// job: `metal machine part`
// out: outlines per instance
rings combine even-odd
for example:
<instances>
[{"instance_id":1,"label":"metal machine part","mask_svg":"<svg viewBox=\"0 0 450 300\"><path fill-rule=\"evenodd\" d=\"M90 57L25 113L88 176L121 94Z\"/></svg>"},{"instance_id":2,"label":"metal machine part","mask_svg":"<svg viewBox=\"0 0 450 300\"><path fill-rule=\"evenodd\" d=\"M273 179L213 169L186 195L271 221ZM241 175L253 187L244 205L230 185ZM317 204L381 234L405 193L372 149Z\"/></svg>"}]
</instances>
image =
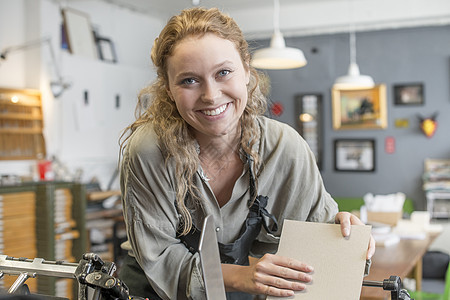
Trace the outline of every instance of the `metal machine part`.
<instances>
[{"instance_id":1,"label":"metal machine part","mask_svg":"<svg viewBox=\"0 0 450 300\"><path fill-rule=\"evenodd\" d=\"M94 291L93 295L89 299L96 300L107 300L112 299L116 300L135 299L144 299L130 296L128 288L121 280L112 276L116 270L116 265L112 262L104 262L97 254L91 253L85 253L79 263L73 263L58 261L46 261L41 258L30 259L24 258L15 258L4 255L0 255L0 278L5 274L10 275L18 275L17 279L9 289L8 294L18 293L24 285L27 279L31 277L42 276L49 276L63 278L71 278L77 280L78 284L78 300L88 300L88 288L92 288ZM50 295L45 298L52 298Z\"/></svg>"},{"instance_id":2,"label":"metal machine part","mask_svg":"<svg viewBox=\"0 0 450 300\"><path fill-rule=\"evenodd\" d=\"M4 255L0 255L0 279L4 274L13 275L18 275L17 279L7 292L11 294L17 293L22 290L27 279L39 276L50 276L64 278L71 278L77 280L78 284L78 300L88 300L88 287L94 289L94 294L89 299L96 300L108 300L112 299L116 300L145 299L143 298L130 296L128 288L121 280L112 276L116 270L116 265L112 262L104 262L97 254L91 253L85 253L79 263L71 263L59 261L46 261L41 258L30 259L24 258L15 258ZM362 285L370 287L380 287L387 291L391 291L391 300L411 300L410 296L406 290L402 289L401 280L399 276L390 276L390 278L382 281L375 281L365 280ZM369 259L366 263L365 276L369 273L371 262ZM53 298L49 296L45 298Z\"/></svg>"},{"instance_id":3,"label":"metal machine part","mask_svg":"<svg viewBox=\"0 0 450 300\"><path fill-rule=\"evenodd\" d=\"M410 298L410 296L406 290L402 289L402 285L401 280L399 276L390 276L390 278L382 281L378 281L364 280L362 285L370 287L380 287L387 291L391 291L391 300L415 300ZM365 267L364 276L369 275L371 264L372 264L371 259L367 259Z\"/></svg>"},{"instance_id":4,"label":"metal machine part","mask_svg":"<svg viewBox=\"0 0 450 300\"><path fill-rule=\"evenodd\" d=\"M402 288L401 280L399 276L390 276L390 278L389 279L385 279L382 281L373 281L367 280L363 281L363 286L376 287L380 287L387 291L391 291L391 300L414 300L412 299L411 299L409 294L406 290Z\"/></svg>"}]
</instances>

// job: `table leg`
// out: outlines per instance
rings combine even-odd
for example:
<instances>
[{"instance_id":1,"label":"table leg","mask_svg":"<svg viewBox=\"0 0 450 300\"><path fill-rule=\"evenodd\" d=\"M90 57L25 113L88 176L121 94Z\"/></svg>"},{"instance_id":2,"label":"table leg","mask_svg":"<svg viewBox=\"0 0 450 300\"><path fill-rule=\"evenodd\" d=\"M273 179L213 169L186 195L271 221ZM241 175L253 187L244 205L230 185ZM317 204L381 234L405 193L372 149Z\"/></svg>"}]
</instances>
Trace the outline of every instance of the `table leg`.
<instances>
[{"instance_id":1,"label":"table leg","mask_svg":"<svg viewBox=\"0 0 450 300\"><path fill-rule=\"evenodd\" d=\"M422 287L422 283L423 267L423 263L421 258L417 263L414 269L414 277L416 280L416 291L421 291Z\"/></svg>"}]
</instances>

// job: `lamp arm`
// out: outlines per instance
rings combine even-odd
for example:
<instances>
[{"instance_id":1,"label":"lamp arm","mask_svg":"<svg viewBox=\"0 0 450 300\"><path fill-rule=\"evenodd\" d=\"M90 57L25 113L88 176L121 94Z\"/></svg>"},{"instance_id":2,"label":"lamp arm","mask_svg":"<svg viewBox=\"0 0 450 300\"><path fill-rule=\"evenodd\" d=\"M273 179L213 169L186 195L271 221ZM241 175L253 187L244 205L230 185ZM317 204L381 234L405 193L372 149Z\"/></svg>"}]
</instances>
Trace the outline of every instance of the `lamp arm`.
<instances>
[{"instance_id":1,"label":"lamp arm","mask_svg":"<svg viewBox=\"0 0 450 300\"><path fill-rule=\"evenodd\" d=\"M30 41L26 43L19 45L12 46L4 48L0 55L2 59L6 59L7 55L11 52L14 52L20 50L25 50L29 48L33 48L34 47L39 46L48 40L50 40L50 37L44 37L37 40Z\"/></svg>"},{"instance_id":2,"label":"lamp arm","mask_svg":"<svg viewBox=\"0 0 450 300\"><path fill-rule=\"evenodd\" d=\"M6 59L8 54L15 51L24 50L35 47L40 46L44 44L48 46L49 51L51 60L57 77L57 81L50 82L51 87L55 86L59 86L63 89L56 93L52 90L52 92L56 98L60 96L62 92L71 85L67 83L64 83L56 59L55 53L53 49L51 41L51 37L43 37L37 40L30 41L21 45L7 47L3 49L3 50L0 54L0 59Z\"/></svg>"},{"instance_id":3,"label":"lamp arm","mask_svg":"<svg viewBox=\"0 0 450 300\"><path fill-rule=\"evenodd\" d=\"M59 82L62 82L62 77L57 63L56 58L51 42L51 38L46 38L46 39L42 41L45 42L48 46L52 62L53 62L54 67L57 78Z\"/></svg>"},{"instance_id":4,"label":"lamp arm","mask_svg":"<svg viewBox=\"0 0 450 300\"><path fill-rule=\"evenodd\" d=\"M25 50L31 48L37 47L43 44L47 45L49 49L51 59L54 66L57 77L60 82L62 79L58 66L56 62L56 58L51 42L51 37L46 36L48 37L44 37L37 40L30 41L21 45L12 46L4 48L2 52L0 54L0 58L5 59L6 59L9 53L21 50Z\"/></svg>"}]
</instances>

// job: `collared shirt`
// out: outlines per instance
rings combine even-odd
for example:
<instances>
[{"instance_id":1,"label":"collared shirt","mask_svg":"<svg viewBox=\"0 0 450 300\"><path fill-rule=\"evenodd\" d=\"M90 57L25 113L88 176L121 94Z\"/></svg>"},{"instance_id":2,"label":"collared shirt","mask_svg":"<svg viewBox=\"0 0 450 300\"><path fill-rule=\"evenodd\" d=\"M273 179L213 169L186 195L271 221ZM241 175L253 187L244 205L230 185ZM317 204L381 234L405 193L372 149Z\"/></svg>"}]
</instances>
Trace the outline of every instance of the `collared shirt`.
<instances>
[{"instance_id":1,"label":"collared shirt","mask_svg":"<svg viewBox=\"0 0 450 300\"><path fill-rule=\"evenodd\" d=\"M129 243L124 245L136 259L146 274L153 287L163 299L203 299L204 288L197 254L191 254L176 236L179 223L179 217L175 206L176 184L174 163L170 160L166 165L163 153L158 145L157 138L150 123L138 129L130 138L122 162L121 185L125 219ZM257 194L269 197L267 210L274 215L280 225L278 231L272 235L262 229L252 247L251 254L258 257L276 251L284 219L317 222L334 222L334 217L338 211L336 203L325 189L313 155L303 138L290 126L266 117L259 117L258 122L261 134L259 142L255 146L260 156L261 166L257 172ZM202 198L201 207L192 212L193 222L199 228L204 217L209 214L214 216L218 242L229 243L236 239L248 213L249 187L249 171L247 166L235 183L230 200L223 207L219 206L207 180L206 181L200 166L194 180Z\"/></svg>"}]
</instances>

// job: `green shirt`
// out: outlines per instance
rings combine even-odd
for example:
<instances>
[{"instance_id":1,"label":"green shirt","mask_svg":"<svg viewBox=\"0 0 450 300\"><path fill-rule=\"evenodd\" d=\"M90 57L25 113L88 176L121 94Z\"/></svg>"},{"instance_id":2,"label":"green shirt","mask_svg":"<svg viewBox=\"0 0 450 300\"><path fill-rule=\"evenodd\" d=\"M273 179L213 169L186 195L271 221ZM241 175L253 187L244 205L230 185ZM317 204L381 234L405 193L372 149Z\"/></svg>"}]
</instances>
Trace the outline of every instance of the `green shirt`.
<instances>
[{"instance_id":1,"label":"green shirt","mask_svg":"<svg viewBox=\"0 0 450 300\"><path fill-rule=\"evenodd\" d=\"M182 299L187 298L204 299L204 289L200 271L198 254L193 254L175 237L178 226L178 214L174 205L176 192L175 167L172 162L166 163L151 124L147 124L136 131L130 138L122 161L121 176L121 184L125 221L127 226L128 240L123 246L134 256L146 274L153 287L163 299ZM333 222L338 209L336 203L325 189L313 155L303 138L290 126L266 117L258 117L261 134L260 141L256 144L262 165L257 174L258 187L257 194L269 197L267 209L278 221L279 227L278 232L269 235L263 228L253 245L251 255L258 257L270 252L275 254L284 219L318 222ZM249 200L249 175L247 166L235 183L230 201L220 208L214 195L199 166L195 181L202 196L202 210L193 211L193 222L199 229L204 216L212 214L214 218L218 242L229 243L236 239L248 213L247 201Z\"/></svg>"}]
</instances>

